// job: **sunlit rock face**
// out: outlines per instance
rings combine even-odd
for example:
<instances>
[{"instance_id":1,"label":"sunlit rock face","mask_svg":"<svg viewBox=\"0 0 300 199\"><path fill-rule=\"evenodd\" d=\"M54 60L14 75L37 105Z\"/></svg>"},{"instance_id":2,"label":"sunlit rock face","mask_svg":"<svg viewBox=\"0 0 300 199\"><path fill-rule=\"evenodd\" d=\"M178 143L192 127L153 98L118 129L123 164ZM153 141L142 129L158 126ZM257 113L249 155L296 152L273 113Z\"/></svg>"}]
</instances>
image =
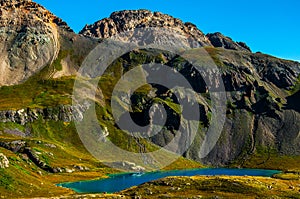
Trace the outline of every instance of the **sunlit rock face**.
<instances>
[{"instance_id":1,"label":"sunlit rock face","mask_svg":"<svg viewBox=\"0 0 300 199\"><path fill-rule=\"evenodd\" d=\"M69 27L63 22L41 6L28 0L17 1L13 0L2 0L0 3L1 7L0 8L0 85L14 85L22 82L40 70L55 59L59 51L58 33L58 29L61 28L71 31Z\"/></svg>"},{"instance_id":2,"label":"sunlit rock face","mask_svg":"<svg viewBox=\"0 0 300 199\"><path fill-rule=\"evenodd\" d=\"M135 29L146 29L151 27L162 28L176 30L180 34L184 35L192 39L197 41L200 46L211 46L211 44L207 37L192 23L184 23L179 19L173 17L159 12L153 12L146 10L126 10L112 13L109 18L101 19L103 20L98 21L91 25L86 25L82 31L80 31L80 34L91 37L104 38L108 38L119 33L129 31Z\"/></svg>"}]
</instances>

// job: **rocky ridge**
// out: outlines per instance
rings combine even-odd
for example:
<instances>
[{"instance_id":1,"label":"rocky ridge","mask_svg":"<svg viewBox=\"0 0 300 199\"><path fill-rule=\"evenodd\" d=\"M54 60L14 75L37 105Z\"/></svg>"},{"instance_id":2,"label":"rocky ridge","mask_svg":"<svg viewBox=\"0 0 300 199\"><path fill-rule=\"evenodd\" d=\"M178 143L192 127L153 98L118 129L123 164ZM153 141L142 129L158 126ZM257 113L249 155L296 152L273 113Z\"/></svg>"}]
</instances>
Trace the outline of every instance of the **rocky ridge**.
<instances>
[{"instance_id":1,"label":"rocky ridge","mask_svg":"<svg viewBox=\"0 0 300 199\"><path fill-rule=\"evenodd\" d=\"M73 168L67 168L54 167L52 166L41 158L42 157L46 155L49 156L53 156L53 154L51 153L41 152L37 151L31 147L29 145L26 141L18 140L16 140L11 142L7 141L0 141L0 147L4 148L14 153L23 155L23 159L31 161L41 169L47 172L54 173L71 173L75 171L87 171L90 169L87 167L80 166L78 165L74 165ZM9 167L9 163L8 159L4 155L0 153L0 168L7 168ZM37 141L37 144L44 145L50 148L57 148L57 146L53 144L48 144L41 141Z\"/></svg>"}]
</instances>

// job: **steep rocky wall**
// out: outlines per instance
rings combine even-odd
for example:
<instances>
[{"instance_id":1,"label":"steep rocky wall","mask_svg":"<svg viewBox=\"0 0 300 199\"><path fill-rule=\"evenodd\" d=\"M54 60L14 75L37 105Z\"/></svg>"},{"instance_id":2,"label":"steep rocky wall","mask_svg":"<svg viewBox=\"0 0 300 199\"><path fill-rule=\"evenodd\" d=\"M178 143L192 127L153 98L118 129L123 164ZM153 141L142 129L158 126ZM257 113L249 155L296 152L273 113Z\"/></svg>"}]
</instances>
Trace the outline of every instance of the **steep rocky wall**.
<instances>
[{"instance_id":1,"label":"steep rocky wall","mask_svg":"<svg viewBox=\"0 0 300 199\"><path fill-rule=\"evenodd\" d=\"M227 118L222 134L216 145L207 157L200 161L196 156L189 157L210 165L221 166L236 162L238 165L243 166L246 161L260 149L268 151L275 151L279 155L295 156L300 155L299 130L300 113L290 110L284 111L279 118L275 118L264 115L255 116L250 114L245 110L235 111L235 116L232 118ZM264 154L264 155L261 161L256 163L257 166L263 162L268 160L270 154ZM190 153L197 148L191 148L189 152ZM257 121L254 121L255 117Z\"/></svg>"}]
</instances>

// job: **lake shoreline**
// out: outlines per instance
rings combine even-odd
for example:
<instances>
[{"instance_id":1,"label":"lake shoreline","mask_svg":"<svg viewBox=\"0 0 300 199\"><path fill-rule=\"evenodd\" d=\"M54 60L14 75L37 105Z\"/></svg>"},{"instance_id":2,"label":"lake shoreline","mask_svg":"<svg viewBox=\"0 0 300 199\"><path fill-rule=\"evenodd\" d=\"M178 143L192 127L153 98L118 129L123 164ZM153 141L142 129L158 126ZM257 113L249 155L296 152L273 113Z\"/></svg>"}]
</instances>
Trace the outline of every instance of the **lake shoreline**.
<instances>
[{"instance_id":1,"label":"lake shoreline","mask_svg":"<svg viewBox=\"0 0 300 199\"><path fill-rule=\"evenodd\" d=\"M155 171L143 173L133 172L124 172L111 174L107 174L108 178L100 178L92 180L88 180L73 182L58 183L57 186L67 188L81 194L106 193L117 193L148 182L161 179L168 177L191 177L200 176L213 177L217 176L230 177L249 177L272 177L276 174L282 173L282 171L277 170L259 169L237 168L202 168L198 169L193 168L193 169L176 170L164 171ZM87 185L87 190L81 187ZM122 183L118 186L117 182ZM101 189L97 189L97 187L101 187Z\"/></svg>"}]
</instances>

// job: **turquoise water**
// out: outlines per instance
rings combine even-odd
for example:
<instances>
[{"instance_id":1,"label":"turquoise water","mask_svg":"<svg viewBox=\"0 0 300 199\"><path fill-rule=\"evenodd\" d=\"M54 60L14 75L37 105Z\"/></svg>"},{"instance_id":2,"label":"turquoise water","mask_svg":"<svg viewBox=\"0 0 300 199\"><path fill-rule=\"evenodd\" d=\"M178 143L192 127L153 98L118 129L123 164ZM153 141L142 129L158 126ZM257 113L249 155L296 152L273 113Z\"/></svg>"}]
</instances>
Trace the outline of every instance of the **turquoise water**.
<instances>
[{"instance_id":1,"label":"turquoise water","mask_svg":"<svg viewBox=\"0 0 300 199\"><path fill-rule=\"evenodd\" d=\"M70 183L66 183L58 184L58 186L69 188L79 193L103 193L101 192L111 193L118 192L131 187L135 186L154 180L166 177L173 176L188 176L205 175L212 176L216 175L239 176L257 176L270 177L275 174L280 173L280 171L274 170L248 169L239 169L217 168L206 168L204 169L178 170L166 171L161 171L145 173L141 174L135 173L130 173L110 175L109 174L110 178L97 180L87 181L83 181Z\"/></svg>"}]
</instances>

